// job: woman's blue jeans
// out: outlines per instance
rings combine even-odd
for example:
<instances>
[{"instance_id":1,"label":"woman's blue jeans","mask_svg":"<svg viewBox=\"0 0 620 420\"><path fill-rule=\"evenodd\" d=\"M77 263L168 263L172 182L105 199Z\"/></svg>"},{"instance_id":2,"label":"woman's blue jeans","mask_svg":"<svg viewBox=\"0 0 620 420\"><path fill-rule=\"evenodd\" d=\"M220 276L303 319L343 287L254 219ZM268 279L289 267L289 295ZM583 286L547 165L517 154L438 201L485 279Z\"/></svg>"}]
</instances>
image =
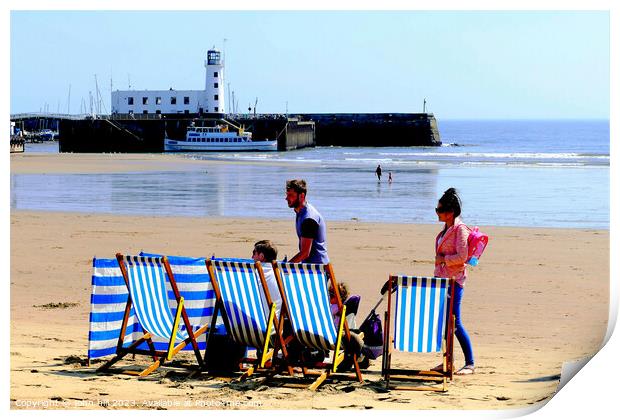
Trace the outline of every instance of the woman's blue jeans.
<instances>
[{"instance_id":1,"label":"woman's blue jeans","mask_svg":"<svg viewBox=\"0 0 620 420\"><path fill-rule=\"evenodd\" d=\"M470 338L461 321L461 304L464 288L457 284L455 284L453 295L454 302L453 303L453 311L455 318L455 333L465 357L465 365L474 365L474 357Z\"/></svg>"}]
</instances>

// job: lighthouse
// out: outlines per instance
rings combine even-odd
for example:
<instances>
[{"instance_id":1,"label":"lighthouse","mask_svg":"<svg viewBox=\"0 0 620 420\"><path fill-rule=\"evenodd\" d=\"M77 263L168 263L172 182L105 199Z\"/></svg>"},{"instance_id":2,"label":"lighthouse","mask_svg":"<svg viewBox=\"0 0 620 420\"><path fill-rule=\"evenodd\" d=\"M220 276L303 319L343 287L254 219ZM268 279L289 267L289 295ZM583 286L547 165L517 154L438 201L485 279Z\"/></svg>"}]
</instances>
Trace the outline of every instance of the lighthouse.
<instances>
[{"instance_id":1,"label":"lighthouse","mask_svg":"<svg viewBox=\"0 0 620 420\"><path fill-rule=\"evenodd\" d=\"M225 114L224 65L220 51L213 48L208 50L204 65L206 70L204 90L178 90L171 87L166 90L117 90L112 92L111 103L111 113L116 114L126 114L135 116L136 114L175 115L181 114L186 115Z\"/></svg>"},{"instance_id":2,"label":"lighthouse","mask_svg":"<svg viewBox=\"0 0 620 420\"><path fill-rule=\"evenodd\" d=\"M207 52L207 59L205 60L206 76L205 84L206 106L209 112L224 114L225 110L224 81L224 65L221 56L221 52L214 49L212 49Z\"/></svg>"}]
</instances>

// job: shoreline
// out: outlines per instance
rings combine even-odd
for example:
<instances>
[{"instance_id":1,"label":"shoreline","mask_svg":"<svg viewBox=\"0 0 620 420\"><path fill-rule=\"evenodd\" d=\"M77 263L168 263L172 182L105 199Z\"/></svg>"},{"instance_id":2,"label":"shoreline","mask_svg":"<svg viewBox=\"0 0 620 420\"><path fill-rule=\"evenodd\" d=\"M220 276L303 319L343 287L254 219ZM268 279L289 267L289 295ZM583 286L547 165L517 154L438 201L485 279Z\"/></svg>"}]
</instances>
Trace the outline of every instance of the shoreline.
<instances>
[{"instance_id":1,"label":"shoreline","mask_svg":"<svg viewBox=\"0 0 620 420\"><path fill-rule=\"evenodd\" d=\"M121 375L98 375L83 363L86 358L92 257L113 257L115 252L158 252L170 255L249 257L254 241L271 238L279 249L279 257L295 252L297 246L293 220L271 220L236 218L132 216L11 210L11 232L11 407L16 409L19 401L94 401L98 399L147 400L144 395L175 401L230 401L240 404L249 399L262 402L261 409L301 408L456 409L509 409L530 407L551 397L556 390L562 363L597 352L607 329L609 297L609 231L584 229L484 227L492 239L478 267L469 270L463 305L464 323L472 338L477 366L476 375L454 378L447 394L423 398L406 391L380 392L380 358L364 374L366 384L359 386L343 381L328 384L316 394L253 381L236 384L202 375L194 379L163 369L141 381ZM424 274L432 271L434 254L433 243L439 225L351 222L328 223L328 249L337 279L348 284L351 293L363 296L357 318L360 323L379 297L378 290L390 273ZM435 357L400 353L393 359L398 366L434 366ZM50 309L40 307L57 301L77 305ZM464 361L459 345L455 345L455 362L457 367ZM384 302L378 310L383 319Z\"/></svg>"},{"instance_id":2,"label":"shoreline","mask_svg":"<svg viewBox=\"0 0 620 420\"><path fill-rule=\"evenodd\" d=\"M200 171L212 165L273 165L272 161L251 160L203 159L195 159L187 157L185 151L178 154L172 153L43 153L34 153L30 154L26 153L10 155L10 174L17 174L132 174L136 173ZM278 162L278 166L291 167L317 167L317 162L292 162L285 161Z\"/></svg>"},{"instance_id":3,"label":"shoreline","mask_svg":"<svg viewBox=\"0 0 620 420\"><path fill-rule=\"evenodd\" d=\"M27 155L11 157L11 206L16 209L49 211L114 212L122 211L128 215L144 214L146 209L152 215L169 215L241 217L286 218L290 213L281 200L286 179L305 178L310 184L310 201L319 207L327 220L361 220L380 223L400 222L434 223L436 219L433 209L441 192L456 182L466 205L466 222L483 226L544 227L596 229L609 229L609 169L552 168L456 167L446 165L436 168L401 169L395 171L395 183L377 182L373 168L310 164L300 165L294 162L276 162L192 159L182 155L133 155L119 154L97 155ZM586 197L580 192L590 189L590 195ZM535 195L529 185L538 185Z\"/></svg>"}]
</instances>

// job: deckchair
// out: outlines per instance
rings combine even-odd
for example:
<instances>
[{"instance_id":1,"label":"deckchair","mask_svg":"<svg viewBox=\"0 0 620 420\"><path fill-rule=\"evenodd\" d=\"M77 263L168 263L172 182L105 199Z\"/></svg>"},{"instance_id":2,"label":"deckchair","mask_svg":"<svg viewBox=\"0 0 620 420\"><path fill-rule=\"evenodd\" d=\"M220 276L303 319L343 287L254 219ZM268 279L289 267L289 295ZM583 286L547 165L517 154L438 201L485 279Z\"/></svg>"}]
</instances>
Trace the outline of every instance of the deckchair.
<instances>
[{"instance_id":1,"label":"deckchair","mask_svg":"<svg viewBox=\"0 0 620 420\"><path fill-rule=\"evenodd\" d=\"M246 378L253 374L257 369L264 368L273 357L275 348L271 343L273 335L277 330L277 323L276 304L272 302L261 263L252 260L230 259L219 259L213 258L206 261L216 298L216 303L212 320L215 320L220 312L223 319L225 327L230 338L238 344L256 348L258 357L254 358L245 358L240 362L251 365L243 374L241 378ZM208 353L211 336L210 333L207 339L207 351ZM264 296L267 308L263 306L262 296ZM277 341L281 342L282 338L280 334Z\"/></svg>"},{"instance_id":2,"label":"deckchair","mask_svg":"<svg viewBox=\"0 0 620 420\"><path fill-rule=\"evenodd\" d=\"M180 294L168 261L167 257L137 256L125 256L118 253L116 258L129 293L127 299L116 351L116 356L96 370L105 371L128 354L139 354L151 356L153 361L148 367L141 371L123 371L126 373L141 376L146 376L174 357L180 351L189 344L192 345L199 367L202 368L203 362L196 338L205 332L208 324L193 330L184 306L184 300ZM128 319L133 306L136 317L143 332L142 336L127 347L123 345L127 327ZM166 275L177 303L177 309L173 312L170 307L168 300L168 292L166 286ZM153 337L159 337L168 341L168 347L166 351L156 350L153 341ZM149 346L146 350L138 348L144 342ZM182 319L184 328L179 328Z\"/></svg>"},{"instance_id":3,"label":"deckchair","mask_svg":"<svg viewBox=\"0 0 620 420\"><path fill-rule=\"evenodd\" d=\"M308 367L321 369L317 379L310 385L309 390L316 390L325 380L330 375L336 373L338 366L344 359L343 338L350 342L351 336L346 319L346 309L343 305L337 292L336 294L338 307L341 314L338 329L336 329L331 313L328 289L328 281L334 290L339 290L331 264L305 264L274 262L273 265L282 298L282 305L279 329L279 334L283 333L283 327L285 318L290 324L295 339L306 349L324 351L334 351L331 363L318 362L309 366L306 360L296 361L287 356L286 361L290 366L301 367L304 376L312 375ZM357 380L363 381L356 354L353 359Z\"/></svg>"},{"instance_id":4,"label":"deckchair","mask_svg":"<svg viewBox=\"0 0 620 420\"><path fill-rule=\"evenodd\" d=\"M90 314L89 318L88 363L97 359L115 354L128 295L128 290L116 258L100 258L94 257L93 262ZM204 258L199 258L167 255L168 261L175 278L175 282L184 301L184 306L192 325L209 325L216 300ZM135 315L135 310L131 308L124 339L124 347L128 346L144 335ZM153 336L152 340L156 350L166 350L169 344L168 340ZM172 312L176 310L177 302L169 284L168 287L168 299ZM206 334L196 338L201 352L206 348ZM138 255L160 257L162 254L147 254L142 252ZM182 352L194 351L191 346L186 346ZM147 343L143 342L139 348L148 349Z\"/></svg>"},{"instance_id":5,"label":"deckchair","mask_svg":"<svg viewBox=\"0 0 620 420\"><path fill-rule=\"evenodd\" d=\"M452 379L453 365L453 352L454 324L452 306L452 301L447 293L454 285L454 279L431 277L399 276L390 275L388 282L388 306L385 315L385 321L382 374L389 389L393 381L427 381L442 382L442 386L409 386L397 385L391 387L397 389L443 391L447 391L447 380ZM419 353L442 353L443 361L440 370L392 369L391 364L392 350ZM390 338L390 323L393 317L394 337ZM395 296L396 308L392 309L392 295Z\"/></svg>"}]
</instances>

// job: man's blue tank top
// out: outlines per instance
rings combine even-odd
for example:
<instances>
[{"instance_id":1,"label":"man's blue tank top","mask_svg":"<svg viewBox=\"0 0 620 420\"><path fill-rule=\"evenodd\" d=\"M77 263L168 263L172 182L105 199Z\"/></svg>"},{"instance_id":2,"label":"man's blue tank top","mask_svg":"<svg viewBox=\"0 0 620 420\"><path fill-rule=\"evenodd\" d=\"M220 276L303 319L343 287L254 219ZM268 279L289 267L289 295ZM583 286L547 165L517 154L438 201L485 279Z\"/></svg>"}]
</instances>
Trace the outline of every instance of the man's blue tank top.
<instances>
[{"instance_id":1,"label":"man's blue tank top","mask_svg":"<svg viewBox=\"0 0 620 420\"><path fill-rule=\"evenodd\" d=\"M296 229L299 240L299 247L301 250L301 227L304 220L309 219L316 221L319 227L317 233L317 237L314 239L309 257L302 262L307 263L313 263L326 264L330 261L327 254L326 235L326 226L324 220L321 215L310 203L307 203L296 216Z\"/></svg>"}]
</instances>

